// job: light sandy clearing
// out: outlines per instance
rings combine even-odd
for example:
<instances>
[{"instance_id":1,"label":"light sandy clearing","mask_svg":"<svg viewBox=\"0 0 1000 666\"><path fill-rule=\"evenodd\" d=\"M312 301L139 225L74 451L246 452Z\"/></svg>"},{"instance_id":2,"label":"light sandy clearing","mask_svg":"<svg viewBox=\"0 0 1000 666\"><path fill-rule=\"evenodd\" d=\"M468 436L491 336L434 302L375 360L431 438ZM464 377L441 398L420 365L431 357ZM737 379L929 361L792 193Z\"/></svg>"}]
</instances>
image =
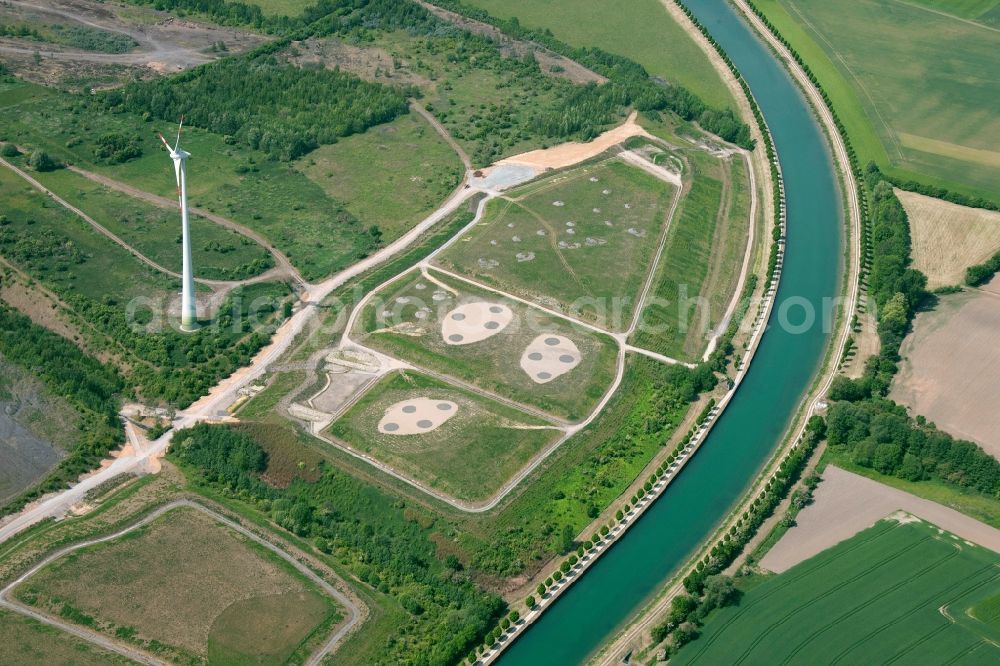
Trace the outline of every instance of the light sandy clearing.
<instances>
[{"instance_id":1,"label":"light sandy clearing","mask_svg":"<svg viewBox=\"0 0 1000 666\"><path fill-rule=\"evenodd\" d=\"M442 323L441 331L443 340L450 345L464 345L482 341L495 335L508 326L513 318L513 313L509 307L498 303L477 302L463 304L447 313Z\"/></svg>"},{"instance_id":2,"label":"light sandy clearing","mask_svg":"<svg viewBox=\"0 0 1000 666\"><path fill-rule=\"evenodd\" d=\"M895 191L906 211L910 225L915 268L927 275L929 288L963 283L965 270L968 266L982 262L1000 249L1000 212L962 206L919 194L896 189Z\"/></svg>"},{"instance_id":3,"label":"light sandy clearing","mask_svg":"<svg viewBox=\"0 0 1000 666\"><path fill-rule=\"evenodd\" d=\"M632 112L624 123L603 133L588 143L568 142L549 148L530 151L498 161L496 165L520 165L534 168L539 170L564 168L598 155L633 136L651 136L636 122L637 112Z\"/></svg>"},{"instance_id":4,"label":"light sandy clearing","mask_svg":"<svg viewBox=\"0 0 1000 666\"><path fill-rule=\"evenodd\" d=\"M759 563L765 569L779 573L849 538L898 510L903 510L967 540L1000 553L1000 531L944 506L833 466L829 464L823 474L823 480L814 493L815 501L799 513L795 524Z\"/></svg>"},{"instance_id":5,"label":"light sandy clearing","mask_svg":"<svg viewBox=\"0 0 1000 666\"><path fill-rule=\"evenodd\" d=\"M520 360L520 366L535 383L543 384L567 373L577 366L583 358L573 340L560 335L542 334L535 338L525 349Z\"/></svg>"},{"instance_id":6,"label":"light sandy clearing","mask_svg":"<svg viewBox=\"0 0 1000 666\"><path fill-rule=\"evenodd\" d=\"M420 397L397 402L388 408L378 425L378 431L383 434L400 435L409 435L427 433L438 428L458 412L458 405L451 401Z\"/></svg>"},{"instance_id":7,"label":"light sandy clearing","mask_svg":"<svg viewBox=\"0 0 1000 666\"><path fill-rule=\"evenodd\" d=\"M951 434L977 442L988 452L1000 458L1000 381L1000 347L997 343L1000 329L1000 296L978 290L971 290L964 293L943 297L934 311L921 313L915 319L912 334L906 338L901 349L902 361L890 394L893 399L910 407L913 413L923 415ZM997 278L991 284L997 286Z\"/></svg>"}]
</instances>

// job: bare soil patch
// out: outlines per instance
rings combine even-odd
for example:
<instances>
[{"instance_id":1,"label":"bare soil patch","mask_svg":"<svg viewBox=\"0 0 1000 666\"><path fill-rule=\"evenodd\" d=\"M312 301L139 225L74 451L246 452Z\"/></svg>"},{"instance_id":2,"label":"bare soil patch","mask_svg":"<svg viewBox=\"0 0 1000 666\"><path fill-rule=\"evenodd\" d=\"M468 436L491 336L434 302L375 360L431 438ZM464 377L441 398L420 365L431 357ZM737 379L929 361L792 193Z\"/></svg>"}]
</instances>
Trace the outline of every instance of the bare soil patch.
<instances>
[{"instance_id":1,"label":"bare soil patch","mask_svg":"<svg viewBox=\"0 0 1000 666\"><path fill-rule=\"evenodd\" d=\"M539 171L565 168L597 156L614 146L634 136L650 136L636 121L637 113L633 112L624 123L603 133L590 142L567 142L548 148L531 151L500 160L497 165L520 165L532 167Z\"/></svg>"},{"instance_id":2,"label":"bare soil patch","mask_svg":"<svg viewBox=\"0 0 1000 666\"><path fill-rule=\"evenodd\" d=\"M412 71L383 48L371 46L359 47L331 37L320 39L312 38L302 41L292 42L292 47L285 55L287 61L299 65L321 65L327 69L339 68L368 81L390 84L422 86L429 85L430 81Z\"/></svg>"},{"instance_id":3,"label":"bare soil patch","mask_svg":"<svg viewBox=\"0 0 1000 666\"><path fill-rule=\"evenodd\" d=\"M893 513L901 510L927 521L962 538L1000 553L1000 531L949 508L830 465L823 472L823 479L814 493L815 501L798 514L795 525L784 536L761 560L761 567L770 571L781 573L867 528Z\"/></svg>"},{"instance_id":4,"label":"bare soil patch","mask_svg":"<svg viewBox=\"0 0 1000 666\"><path fill-rule=\"evenodd\" d=\"M910 408L913 413L925 416L953 435L976 442L995 457L1000 457L1000 381L1000 348L997 344L997 332L1000 328L1000 295L980 290L970 290L962 293L943 297L934 311L921 313L915 319L912 333L902 344L900 369L893 383L890 397ZM995 290L998 286L998 279L990 284Z\"/></svg>"},{"instance_id":5,"label":"bare soil patch","mask_svg":"<svg viewBox=\"0 0 1000 666\"><path fill-rule=\"evenodd\" d=\"M966 207L919 194L895 189L896 193L905 209L909 219L915 267L928 276L928 287L962 284L966 267L982 262L1000 249L1000 212Z\"/></svg>"}]
</instances>

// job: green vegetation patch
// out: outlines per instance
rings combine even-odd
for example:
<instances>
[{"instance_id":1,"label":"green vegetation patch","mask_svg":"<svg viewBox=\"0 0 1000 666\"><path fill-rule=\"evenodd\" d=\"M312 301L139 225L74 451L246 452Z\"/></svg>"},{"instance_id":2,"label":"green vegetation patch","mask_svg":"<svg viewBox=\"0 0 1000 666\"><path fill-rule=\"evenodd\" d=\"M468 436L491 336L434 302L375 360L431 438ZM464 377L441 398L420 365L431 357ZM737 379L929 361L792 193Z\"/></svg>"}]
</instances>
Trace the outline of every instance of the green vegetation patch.
<instances>
[{"instance_id":1,"label":"green vegetation patch","mask_svg":"<svg viewBox=\"0 0 1000 666\"><path fill-rule=\"evenodd\" d=\"M382 232L383 239L398 238L440 205L461 180L463 167L454 151L420 115L411 113L392 122L370 128L363 133L347 137L334 144L322 146L296 162L295 166L330 196L344 203L346 210L368 227L377 226Z\"/></svg>"},{"instance_id":2,"label":"green vegetation patch","mask_svg":"<svg viewBox=\"0 0 1000 666\"><path fill-rule=\"evenodd\" d=\"M1000 123L994 111L1000 90L996 77L991 76L1000 39L996 29L964 20L962 16L979 8L931 1L916 4L891 0L861 0L844 5L813 0L754 0L756 5L800 54L821 83L846 126L862 163L872 159L893 178L915 180L994 200L1000 197Z\"/></svg>"},{"instance_id":3,"label":"green vegetation patch","mask_svg":"<svg viewBox=\"0 0 1000 666\"><path fill-rule=\"evenodd\" d=\"M559 437L561 432L538 418L484 397L417 373L395 372L381 380L329 428L329 433L354 448L369 454L425 484L462 500L479 501L491 496L548 443ZM439 427L429 432L409 435L397 435L379 432L378 426L387 410L394 404L415 398L447 401L457 405L457 412Z\"/></svg>"},{"instance_id":4,"label":"green vegetation patch","mask_svg":"<svg viewBox=\"0 0 1000 666\"><path fill-rule=\"evenodd\" d=\"M731 165L704 154L691 153L691 181L669 230L651 294L631 343L678 359L694 360L701 356L711 326L719 321L731 296L742 259L739 250L745 249L746 233L748 218L746 207L747 186L741 187L742 203L734 205L733 177L746 179L745 169L732 174ZM729 277L710 284L706 282L712 265L720 254L725 257L740 257L719 270ZM729 240L729 248L719 240L725 235Z\"/></svg>"},{"instance_id":5,"label":"green vegetation patch","mask_svg":"<svg viewBox=\"0 0 1000 666\"><path fill-rule=\"evenodd\" d=\"M203 207L258 231L285 253L307 280L318 280L373 252L380 244L381 229L364 226L337 201L290 164L269 158L266 152L227 142L225 136L188 126L183 132L183 146L191 155L188 161L188 193L190 205ZM46 151L55 158L163 197L176 198L176 185L172 165L156 134L157 130L169 135L176 130L176 121L152 123L148 117L130 113L109 113L95 99L42 89L34 85L5 79L0 86L0 105L5 115L5 138L22 146ZM140 148L130 159L113 163L101 156L101 138L108 135L124 137Z\"/></svg>"},{"instance_id":6,"label":"green vegetation patch","mask_svg":"<svg viewBox=\"0 0 1000 666\"><path fill-rule=\"evenodd\" d=\"M572 421L583 419L605 393L614 377L617 347L612 339L501 296L431 272L434 281L424 277L408 275L385 288L363 310L356 335L359 342L411 362L422 368L442 373L505 397ZM500 304L514 312L509 325L485 340L462 345L447 344L442 336L442 325L447 314L461 304L476 302ZM580 353L580 363L568 372L545 383L536 383L520 366L521 356L528 345L544 333L564 336L573 341Z\"/></svg>"},{"instance_id":7,"label":"green vegetation patch","mask_svg":"<svg viewBox=\"0 0 1000 666\"><path fill-rule=\"evenodd\" d=\"M645 67L651 74L682 85L701 97L709 104L721 108L735 106L731 94L699 46L670 16L659 0L630 0L626 3L609 3L598 0L552 0L545 2L530 0L464 0L467 4L484 9L503 19L517 18L525 26L550 30L558 38L576 47L596 47L631 58Z\"/></svg>"},{"instance_id":8,"label":"green vegetation patch","mask_svg":"<svg viewBox=\"0 0 1000 666\"><path fill-rule=\"evenodd\" d=\"M787 660L810 664L842 659L846 663L885 663L897 659L943 664L961 658L976 663L990 663L1000 659L994 633L984 625L960 620L984 596L995 595L1000 586L996 568L1000 558L993 552L958 539L927 523L887 520L747 591L738 606L721 610L706 623L702 637L681 650L671 662L716 664L745 660L760 663L780 663Z\"/></svg>"},{"instance_id":9,"label":"green vegetation patch","mask_svg":"<svg viewBox=\"0 0 1000 666\"><path fill-rule=\"evenodd\" d=\"M76 550L47 566L15 589L16 596L23 602L77 624L105 633L174 661L203 663L218 654L224 663L244 663L247 656L270 663L284 663L317 628L340 614L340 609L324 592L279 557L201 512L183 507L171 510L151 523L112 541Z\"/></svg>"},{"instance_id":10,"label":"green vegetation patch","mask_svg":"<svg viewBox=\"0 0 1000 666\"><path fill-rule=\"evenodd\" d=\"M124 666L136 663L119 654L103 650L84 640L20 614L6 610L0 610L0 642L3 646L0 656L0 666L22 666L26 664L45 664L49 666Z\"/></svg>"},{"instance_id":11,"label":"green vegetation patch","mask_svg":"<svg viewBox=\"0 0 1000 666\"><path fill-rule=\"evenodd\" d=\"M75 293L96 300L110 298L124 302L137 297L155 299L164 297L179 285L179 281L158 272L142 263L129 252L102 235L86 222L34 188L8 169L0 169L0 197L4 202L4 211L0 215L0 250L6 259L16 264L32 276L59 292Z\"/></svg>"},{"instance_id":12,"label":"green vegetation patch","mask_svg":"<svg viewBox=\"0 0 1000 666\"><path fill-rule=\"evenodd\" d=\"M122 33L104 30L84 25L75 24L65 25L44 23L40 21L30 21L16 24L0 24L0 37L12 37L67 46L88 51L112 54L125 53L138 46L138 42L129 35Z\"/></svg>"},{"instance_id":13,"label":"green vegetation patch","mask_svg":"<svg viewBox=\"0 0 1000 666\"><path fill-rule=\"evenodd\" d=\"M69 170L62 169L46 173L33 174L43 185L84 212L145 256L174 272L181 273L181 226L179 209L160 208L124 194L109 189ZM190 215L193 260L195 277L220 280L236 280L249 278L274 266L273 257L256 242L197 215Z\"/></svg>"},{"instance_id":14,"label":"green vegetation patch","mask_svg":"<svg viewBox=\"0 0 1000 666\"><path fill-rule=\"evenodd\" d=\"M507 196L491 201L482 220L437 260L441 265L491 286L561 310L614 331L628 328L636 301L658 245L675 189L670 184L617 160L609 160L560 174L511 192Z\"/></svg>"}]
</instances>

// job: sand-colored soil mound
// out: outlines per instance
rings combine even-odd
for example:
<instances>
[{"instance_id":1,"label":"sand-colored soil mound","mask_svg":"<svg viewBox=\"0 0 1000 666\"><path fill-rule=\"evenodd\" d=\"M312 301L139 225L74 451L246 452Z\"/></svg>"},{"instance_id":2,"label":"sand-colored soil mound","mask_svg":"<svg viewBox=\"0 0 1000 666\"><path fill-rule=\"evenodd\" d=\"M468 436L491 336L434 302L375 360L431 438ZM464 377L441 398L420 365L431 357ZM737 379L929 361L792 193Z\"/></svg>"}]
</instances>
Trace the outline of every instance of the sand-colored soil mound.
<instances>
[{"instance_id":1,"label":"sand-colored soil mound","mask_svg":"<svg viewBox=\"0 0 1000 666\"><path fill-rule=\"evenodd\" d=\"M378 425L379 432L384 434L399 435L409 435L426 433L437 429L458 412L458 405L451 401L426 398L414 398L395 403L388 408Z\"/></svg>"},{"instance_id":2,"label":"sand-colored soil mound","mask_svg":"<svg viewBox=\"0 0 1000 666\"><path fill-rule=\"evenodd\" d=\"M569 372L580 363L582 356L574 342L564 336L549 334L544 334L535 338L523 352L520 362L520 366L534 382L541 384L546 383Z\"/></svg>"},{"instance_id":3,"label":"sand-colored soil mound","mask_svg":"<svg viewBox=\"0 0 1000 666\"><path fill-rule=\"evenodd\" d=\"M482 341L489 338L498 333L508 326L513 318L513 311L508 307L499 303L479 302L472 302L463 304L447 313L442 323L442 336L445 342L450 345L464 345Z\"/></svg>"}]
</instances>

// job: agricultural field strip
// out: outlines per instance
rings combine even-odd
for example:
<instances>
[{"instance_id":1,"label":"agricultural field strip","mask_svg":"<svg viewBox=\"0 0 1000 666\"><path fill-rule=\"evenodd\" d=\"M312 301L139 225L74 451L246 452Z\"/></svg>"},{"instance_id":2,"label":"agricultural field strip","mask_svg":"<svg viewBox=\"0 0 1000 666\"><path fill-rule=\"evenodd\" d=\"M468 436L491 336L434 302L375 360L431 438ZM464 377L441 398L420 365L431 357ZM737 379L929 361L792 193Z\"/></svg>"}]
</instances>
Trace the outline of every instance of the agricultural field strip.
<instances>
[{"instance_id":1,"label":"agricultural field strip","mask_svg":"<svg viewBox=\"0 0 1000 666\"><path fill-rule=\"evenodd\" d=\"M716 329L712 334L703 357L703 361L707 361L717 345L719 339L725 332L740 302L750 270L755 239L758 198L756 178L749 154L741 149L740 154L744 160L749 179L750 205L749 216L750 220L748 238L740 274L731 299Z\"/></svg>"},{"instance_id":2,"label":"agricultural field strip","mask_svg":"<svg viewBox=\"0 0 1000 666\"><path fill-rule=\"evenodd\" d=\"M269 252L275 261L276 265L294 279L296 283L303 287L309 286L284 253L266 238L248 227L235 221L218 215L205 209L189 205L190 212L235 232L257 243ZM145 191L123 182L73 165L67 165L67 169L98 184L134 198L164 209L176 210L179 205L176 201Z\"/></svg>"},{"instance_id":3,"label":"agricultural field strip","mask_svg":"<svg viewBox=\"0 0 1000 666\"><path fill-rule=\"evenodd\" d=\"M352 600L278 546L257 535L252 531L192 500L180 499L165 504L135 523L109 535L76 543L62 548L46 557L0 591L0 606L24 615L88 641L102 648L113 651L150 666L168 666L163 662L144 652L125 646L97 632L73 625L27 606L12 598L13 589L54 561L78 549L114 540L150 523L171 510L182 507L190 508L201 512L234 531L252 540L276 554L316 584L325 592L348 610L350 616L305 663L309 666L314 666L330 653L337 644L362 618L362 612Z\"/></svg>"},{"instance_id":4,"label":"agricultural field strip","mask_svg":"<svg viewBox=\"0 0 1000 666\"><path fill-rule=\"evenodd\" d=\"M0 164L8 168L26 181L33 187L85 221L99 233L123 248L143 263L160 272L180 280L181 275L164 267L146 256L78 208L74 206L54 193L20 168L0 157ZM212 280L195 277L195 281L206 286L228 288L273 280L284 272L279 268L274 268L258 275L244 280L232 281Z\"/></svg>"},{"instance_id":5,"label":"agricultural field strip","mask_svg":"<svg viewBox=\"0 0 1000 666\"><path fill-rule=\"evenodd\" d=\"M851 314L856 311L860 295L860 233L861 217L857 183L851 170L846 147L829 110L817 89L812 85L801 66L797 64L788 50L763 23L743 0L731 0L736 8L759 36L775 52L809 101L831 145L835 164L843 182L849 219L850 239L845 291L847 299L839 338L829 349L843 349L851 332ZM675 584L665 589L663 594L640 611L637 617L592 663L608 666L619 663L624 654L634 651L634 642L648 632L669 607L673 598L685 590L678 579ZM817 412L837 373L837 365L830 362L818 378L812 391L803 397L797 428L793 423L786 439L786 451L800 441L804 434L809 418ZM715 544L757 495L773 474L773 469L782 458L783 451L777 451L769 466L758 475L756 482L726 521L708 542L707 547ZM758 325L754 328L741 369L737 371L733 387L718 403L723 409L739 386L757 347L763 327ZM701 33L681 11L675 15L688 32L708 50L715 52ZM760 321L766 322L769 318L781 273L780 263L777 275L765 297L765 306ZM681 571L693 564L700 551L685 564ZM782 222L784 226L784 193L782 188ZM665 5L673 6L677 0L662 0ZM778 167L780 187L780 163Z\"/></svg>"}]
</instances>

